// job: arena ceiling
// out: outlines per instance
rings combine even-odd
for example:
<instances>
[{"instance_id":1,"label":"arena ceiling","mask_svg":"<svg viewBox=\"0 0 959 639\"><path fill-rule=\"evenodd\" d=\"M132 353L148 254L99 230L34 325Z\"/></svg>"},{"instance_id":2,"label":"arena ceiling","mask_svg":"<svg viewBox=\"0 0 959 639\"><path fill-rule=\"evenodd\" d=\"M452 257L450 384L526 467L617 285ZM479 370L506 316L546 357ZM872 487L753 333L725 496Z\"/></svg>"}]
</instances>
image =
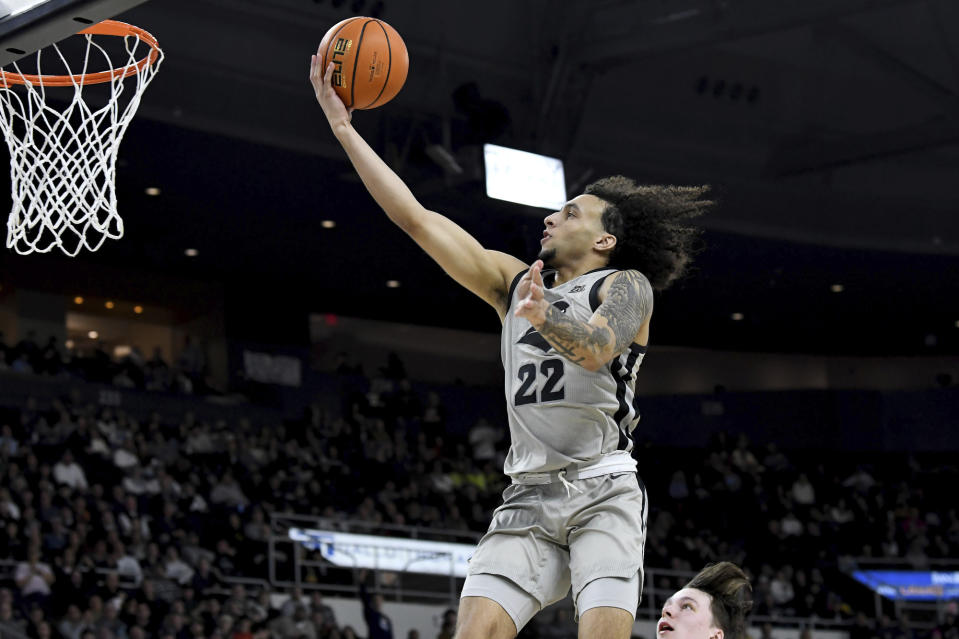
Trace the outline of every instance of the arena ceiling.
<instances>
[{"instance_id":1,"label":"arena ceiling","mask_svg":"<svg viewBox=\"0 0 959 639\"><path fill-rule=\"evenodd\" d=\"M223 282L229 304L252 318L312 310L496 331L494 314L460 290L383 218L350 171L316 104L307 77L310 55L329 26L352 14L377 14L404 35L412 63L407 85L392 104L354 116L355 125L390 162L426 205L447 213L491 247L531 258L545 211L490 201L484 195L477 144L488 141L563 158L570 194L595 177L621 172L646 182L711 183L722 205L704 221L707 245L691 278L660 299L657 338L671 344L766 350L878 354L959 352L959 4L946 0L674 0L635 2L612 0L446 2L431 0L151 0L119 16L154 33L168 56L123 143L117 184L127 237L71 263L52 256L2 257L6 272L64 288L79 286L80 273L122 267L123 272ZM464 170L454 176L425 154L428 145L444 146ZM84 277L85 286L120 286L124 278ZM159 198L143 194L149 185L162 189ZM187 246L200 251L194 259L182 254ZM386 289L387 279L400 280L400 288Z\"/></svg>"}]
</instances>

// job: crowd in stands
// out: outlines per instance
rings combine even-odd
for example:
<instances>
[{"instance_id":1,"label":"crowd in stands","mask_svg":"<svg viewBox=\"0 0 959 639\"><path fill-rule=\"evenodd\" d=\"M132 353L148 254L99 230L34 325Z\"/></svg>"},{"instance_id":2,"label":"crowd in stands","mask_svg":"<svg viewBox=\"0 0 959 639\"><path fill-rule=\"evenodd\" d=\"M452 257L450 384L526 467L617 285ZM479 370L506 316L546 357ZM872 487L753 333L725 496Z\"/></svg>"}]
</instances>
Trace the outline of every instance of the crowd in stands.
<instances>
[{"instance_id":1,"label":"crowd in stands","mask_svg":"<svg viewBox=\"0 0 959 639\"><path fill-rule=\"evenodd\" d=\"M188 336L174 363L167 363L158 347L148 359L136 345L118 358L109 352L101 341L94 340L73 348L68 348L52 335L42 345L33 331L28 331L24 337L15 344L7 345L0 331L0 370L114 385L118 387L159 392L171 392L189 395L199 395L214 392L206 372L206 359L203 349L197 341Z\"/></svg>"},{"instance_id":2,"label":"crowd in stands","mask_svg":"<svg viewBox=\"0 0 959 639\"><path fill-rule=\"evenodd\" d=\"M406 378L401 361L392 361L371 379L343 363L340 367L342 406L315 405L302 419L256 425L247 420L198 420L194 414L137 416L116 408L80 404L66 397L46 403L31 399L12 406L0 391L0 564L11 568L0 588L0 635L13 631L34 639L247 638L324 639L370 636L366 629L341 628L316 589L277 604L266 588L229 583L231 576L266 580L270 513L285 512L476 533L484 532L506 482L501 471L508 441L505 425L479 418L467 434L450 432L441 392L420 389ZM637 457L650 497L646 566L696 571L710 561L732 560L746 567L754 580L755 614L770 617L810 617L851 622L855 639L914 639L900 621L871 620L872 598L841 572L853 556L901 558L920 568L936 557L959 557L959 515L950 491L958 479L954 465L905 454L831 455L821 451L781 451L773 444L758 447L743 435L718 434L706 449L651 449L638 432ZM959 625L949 616L932 637L959 639ZM656 588L678 588L683 584L658 576ZM310 571L305 581L322 586L324 576ZM19 361L25 356L17 347L3 347ZM500 392L490 390L491 402L502 402Z\"/></svg>"}]
</instances>

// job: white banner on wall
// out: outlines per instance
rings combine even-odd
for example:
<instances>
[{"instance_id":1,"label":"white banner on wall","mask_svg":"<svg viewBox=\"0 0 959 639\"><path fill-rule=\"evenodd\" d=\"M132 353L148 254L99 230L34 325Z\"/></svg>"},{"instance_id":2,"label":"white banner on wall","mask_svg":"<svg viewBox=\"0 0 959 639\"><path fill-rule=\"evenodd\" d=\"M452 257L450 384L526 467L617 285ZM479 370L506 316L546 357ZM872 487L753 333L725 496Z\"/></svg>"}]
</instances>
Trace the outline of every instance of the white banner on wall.
<instances>
[{"instance_id":1,"label":"white banner on wall","mask_svg":"<svg viewBox=\"0 0 959 639\"><path fill-rule=\"evenodd\" d=\"M465 577L469 558L475 550L476 545L346 533L313 529L291 528L288 534L289 538L312 550L319 550L325 559L338 566L431 574L449 576Z\"/></svg>"}]
</instances>

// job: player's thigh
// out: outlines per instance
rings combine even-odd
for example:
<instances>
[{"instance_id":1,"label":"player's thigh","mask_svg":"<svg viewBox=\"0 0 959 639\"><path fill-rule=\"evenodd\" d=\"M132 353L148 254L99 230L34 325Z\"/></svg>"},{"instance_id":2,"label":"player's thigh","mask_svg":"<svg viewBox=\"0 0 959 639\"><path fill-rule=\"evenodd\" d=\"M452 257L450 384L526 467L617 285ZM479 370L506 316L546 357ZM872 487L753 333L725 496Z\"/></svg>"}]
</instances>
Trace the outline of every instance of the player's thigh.
<instances>
[{"instance_id":1,"label":"player's thigh","mask_svg":"<svg viewBox=\"0 0 959 639\"><path fill-rule=\"evenodd\" d=\"M500 604L493 600L482 596L466 596L461 598L457 618L457 627L454 639L513 639L517 633L516 627L512 618Z\"/></svg>"},{"instance_id":2,"label":"player's thigh","mask_svg":"<svg viewBox=\"0 0 959 639\"><path fill-rule=\"evenodd\" d=\"M593 607L581 614L579 624L578 639L627 639L631 638L634 621L633 615L622 609L614 607Z\"/></svg>"},{"instance_id":3,"label":"player's thigh","mask_svg":"<svg viewBox=\"0 0 959 639\"><path fill-rule=\"evenodd\" d=\"M607 577L630 579L639 573L641 584L648 507L644 488L634 473L609 475L584 481L595 483L587 486L594 497L593 501L580 510L574 523L575 529L569 536L570 564L574 600L585 586L596 579Z\"/></svg>"}]
</instances>

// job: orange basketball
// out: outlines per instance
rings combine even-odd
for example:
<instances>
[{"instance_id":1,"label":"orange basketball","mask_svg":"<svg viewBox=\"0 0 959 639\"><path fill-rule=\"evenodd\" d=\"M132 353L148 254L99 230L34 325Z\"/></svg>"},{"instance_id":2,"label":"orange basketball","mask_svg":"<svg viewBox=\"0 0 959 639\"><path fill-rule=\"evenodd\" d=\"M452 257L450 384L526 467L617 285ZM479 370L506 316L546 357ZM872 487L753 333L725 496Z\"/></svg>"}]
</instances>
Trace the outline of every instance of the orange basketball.
<instances>
[{"instance_id":1,"label":"orange basketball","mask_svg":"<svg viewBox=\"0 0 959 639\"><path fill-rule=\"evenodd\" d=\"M408 74L409 58L405 44L396 30L382 20L365 17L352 17L338 23L327 32L320 44L324 70L331 60L334 64L332 84L336 92L348 108L367 109L381 106L396 96L404 84Z\"/></svg>"}]
</instances>

